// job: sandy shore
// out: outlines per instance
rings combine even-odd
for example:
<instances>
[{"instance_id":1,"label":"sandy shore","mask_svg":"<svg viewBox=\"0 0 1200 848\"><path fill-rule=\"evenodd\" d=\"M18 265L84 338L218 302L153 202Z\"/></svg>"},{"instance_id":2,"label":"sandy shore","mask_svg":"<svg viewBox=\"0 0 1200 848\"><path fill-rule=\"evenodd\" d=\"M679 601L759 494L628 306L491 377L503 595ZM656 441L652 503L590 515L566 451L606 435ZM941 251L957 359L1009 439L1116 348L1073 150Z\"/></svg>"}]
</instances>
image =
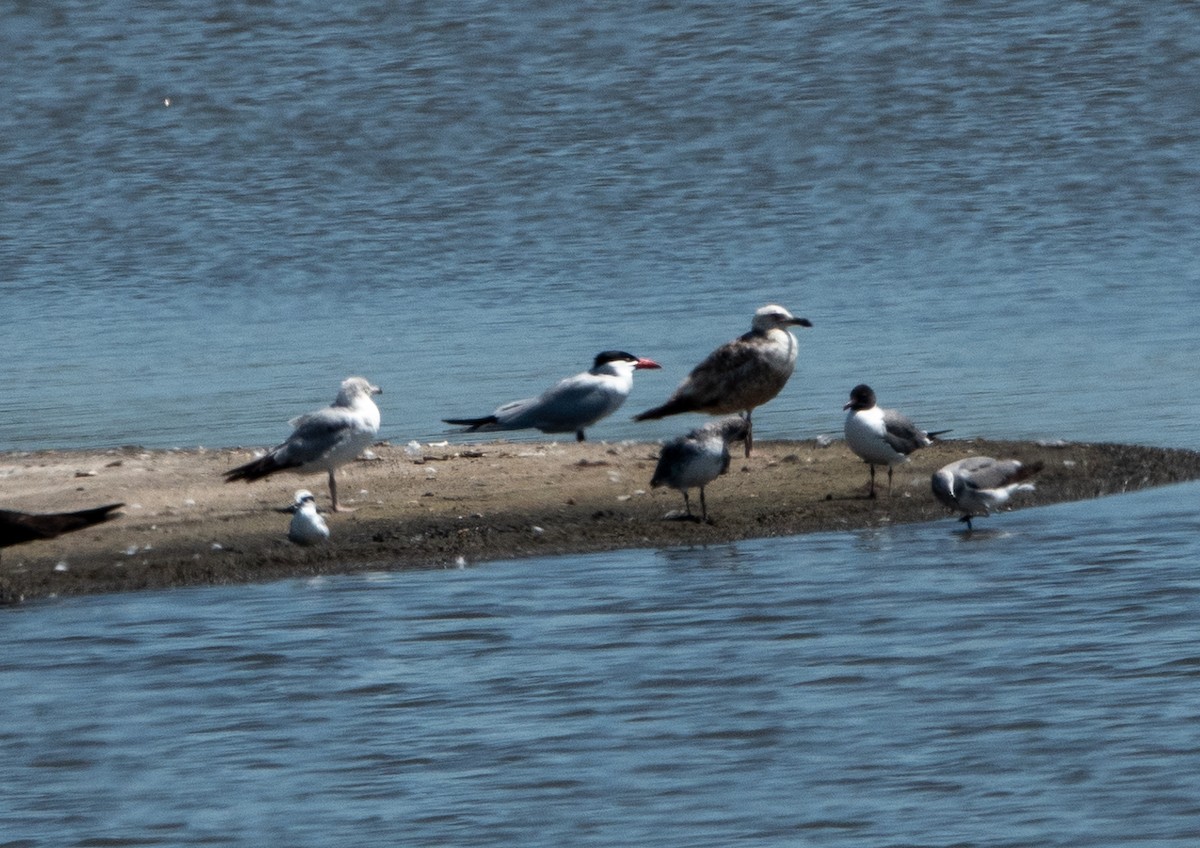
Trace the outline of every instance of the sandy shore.
<instances>
[{"instance_id":1,"label":"sandy shore","mask_svg":"<svg viewBox=\"0 0 1200 848\"><path fill-rule=\"evenodd\" d=\"M1 507L40 513L125 501L121 516L109 523L55 539L6 548L0 554L0 602L11 603L47 596L266 580L299 575L413 567L438 567L500 559L640 547L688 545L941 519L941 533L960 528L931 497L928 476L944 463L972 453L1046 462L1036 492L1019 497L1017 507L1088 498L1200 478L1200 452L1120 445L1071 444L1055 445L956 439L917 453L910 464L897 469L894 494L873 501L864 498L867 469L840 441L824 448L813 442L761 442L749 460L736 455L730 473L707 488L711 525L663 519L683 506L677 491L648 488L658 445L556 442L426 446L417 460L400 447L383 444L339 473L339 494L353 512L330 515L331 541L317 548L301 548L285 540L288 516L274 510L289 504L296 488L312 489L323 507L329 505L324 475L282 475L252 484L224 484L222 472L253 457L249 449L158 451L130 448L102 451L58 451L0 454ZM1005 521L998 516L976 522L984 526Z\"/></svg>"}]
</instances>

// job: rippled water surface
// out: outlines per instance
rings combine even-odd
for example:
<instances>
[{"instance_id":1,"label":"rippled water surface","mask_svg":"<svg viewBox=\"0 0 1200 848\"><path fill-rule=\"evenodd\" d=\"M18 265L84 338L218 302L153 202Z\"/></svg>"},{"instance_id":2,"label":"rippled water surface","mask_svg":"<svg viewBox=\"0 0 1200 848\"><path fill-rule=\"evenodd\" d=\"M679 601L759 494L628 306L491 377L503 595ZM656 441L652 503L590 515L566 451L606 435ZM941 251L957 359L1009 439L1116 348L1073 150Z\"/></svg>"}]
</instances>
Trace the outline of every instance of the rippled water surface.
<instances>
[{"instance_id":1,"label":"rippled water surface","mask_svg":"<svg viewBox=\"0 0 1200 848\"><path fill-rule=\"evenodd\" d=\"M0 663L1 831L10 845L676 845L1191 846L1200 838L1200 680L1195 624L1200 613L1198 484L997 516L968 537L953 523L686 549L500 563L466 570L400 573L46 602L7 611L0 621L7 649Z\"/></svg>"},{"instance_id":2,"label":"rippled water surface","mask_svg":"<svg viewBox=\"0 0 1200 848\"><path fill-rule=\"evenodd\" d=\"M6 366L0 374L0 448L274 444L293 415L330 401L342 377L360 371L384 387L384 435L401 441L445 438L440 418L480 414L584 368L598 350L621 348L662 361L664 371L640 374L629 408L594 430L595 438L665 438L694 423L631 423L631 413L659 402L712 347L744 331L756 306L778 300L813 321L794 382L757 416L760 436L806 438L836 429L849 387L866 380L890 403L955 434L1130 441L1198 447L1196 383L1200 130L1200 8L1191 3L913 3L595 4L304 2L16 3L0 25L0 197L0 313Z\"/></svg>"}]
</instances>

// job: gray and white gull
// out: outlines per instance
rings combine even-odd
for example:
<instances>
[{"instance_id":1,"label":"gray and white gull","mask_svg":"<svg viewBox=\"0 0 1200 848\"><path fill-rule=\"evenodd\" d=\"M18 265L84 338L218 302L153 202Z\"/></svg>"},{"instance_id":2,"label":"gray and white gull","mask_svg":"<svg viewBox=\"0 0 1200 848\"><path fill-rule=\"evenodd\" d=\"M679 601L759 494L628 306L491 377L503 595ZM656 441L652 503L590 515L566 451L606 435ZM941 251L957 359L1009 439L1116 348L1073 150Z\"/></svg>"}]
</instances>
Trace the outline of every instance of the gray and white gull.
<instances>
[{"instance_id":1,"label":"gray and white gull","mask_svg":"<svg viewBox=\"0 0 1200 848\"><path fill-rule=\"evenodd\" d=\"M330 406L294 418L288 423L294 428L287 440L257 459L226 472L226 483L241 480L252 482L283 471L300 473L327 472L333 511L347 511L339 506L336 478L336 469L355 459L375 440L380 426L380 411L371 397L382 392L363 377L350 377L342 382L338 395Z\"/></svg>"},{"instance_id":2,"label":"gray and white gull","mask_svg":"<svg viewBox=\"0 0 1200 848\"><path fill-rule=\"evenodd\" d=\"M936 498L949 509L962 513L960 518L971 530L973 517L986 516L1008 503L1014 493L1034 490L1034 485L1027 481L1043 469L1043 462L1037 462L1027 465L1015 459L1000 460L983 456L972 456L947 464L932 475L931 488Z\"/></svg>"}]
</instances>

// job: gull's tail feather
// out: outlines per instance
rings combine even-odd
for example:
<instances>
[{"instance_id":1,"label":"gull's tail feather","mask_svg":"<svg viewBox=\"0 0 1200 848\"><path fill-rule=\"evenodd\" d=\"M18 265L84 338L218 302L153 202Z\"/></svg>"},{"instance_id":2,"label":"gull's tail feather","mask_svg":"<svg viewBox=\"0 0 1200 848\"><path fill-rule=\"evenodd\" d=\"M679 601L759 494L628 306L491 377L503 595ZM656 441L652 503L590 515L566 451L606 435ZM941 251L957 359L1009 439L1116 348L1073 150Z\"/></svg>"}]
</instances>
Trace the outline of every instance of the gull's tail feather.
<instances>
[{"instance_id":1,"label":"gull's tail feather","mask_svg":"<svg viewBox=\"0 0 1200 848\"><path fill-rule=\"evenodd\" d=\"M640 413L634 416L634 421L653 420L660 419L667 416L688 412L695 411L695 405L688 400L672 399L659 406Z\"/></svg>"},{"instance_id":2,"label":"gull's tail feather","mask_svg":"<svg viewBox=\"0 0 1200 848\"><path fill-rule=\"evenodd\" d=\"M269 453L264 456L225 472L225 482L232 482L242 480L249 482L257 481L291 466L284 465L279 462L274 453Z\"/></svg>"},{"instance_id":3,"label":"gull's tail feather","mask_svg":"<svg viewBox=\"0 0 1200 848\"><path fill-rule=\"evenodd\" d=\"M468 431L473 431L485 426L498 423L498 418L494 415L489 415L478 418L443 419L443 422L451 425L468 427Z\"/></svg>"}]
</instances>

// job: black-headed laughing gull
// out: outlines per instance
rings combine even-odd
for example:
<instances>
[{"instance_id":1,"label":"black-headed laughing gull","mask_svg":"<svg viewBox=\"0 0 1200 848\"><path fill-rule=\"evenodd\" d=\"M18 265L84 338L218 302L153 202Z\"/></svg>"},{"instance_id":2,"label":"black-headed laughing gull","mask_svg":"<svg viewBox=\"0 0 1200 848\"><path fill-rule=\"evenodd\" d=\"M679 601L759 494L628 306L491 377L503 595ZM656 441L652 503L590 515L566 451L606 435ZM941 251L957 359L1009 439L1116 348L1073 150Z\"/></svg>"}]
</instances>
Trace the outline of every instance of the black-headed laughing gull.
<instances>
[{"instance_id":1,"label":"black-headed laughing gull","mask_svg":"<svg viewBox=\"0 0 1200 848\"><path fill-rule=\"evenodd\" d=\"M1015 459L999 460L989 457L976 456L961 459L946 465L932 475L931 485L934 496L948 508L962 513L961 519L970 530L972 517L985 516L1006 504L1015 492L1034 490L1035 486L1027 481L1043 469L1042 461L1026 465Z\"/></svg>"},{"instance_id":2,"label":"black-headed laughing gull","mask_svg":"<svg viewBox=\"0 0 1200 848\"><path fill-rule=\"evenodd\" d=\"M652 487L668 486L682 492L687 518L693 518L688 493L689 488L699 488L701 512L700 522L708 522L705 498L705 486L727 471L731 461L729 446L731 442L744 440L749 434L749 423L743 416L731 416L710 423L664 445L650 483Z\"/></svg>"},{"instance_id":3,"label":"black-headed laughing gull","mask_svg":"<svg viewBox=\"0 0 1200 848\"><path fill-rule=\"evenodd\" d=\"M598 353L591 369L560 381L538 396L505 403L489 415L476 418L443 419L444 423L467 427L464 432L536 429L544 433L575 433L577 441L585 441L585 429L616 411L624 402L631 391L634 370L662 368L657 362L622 351L611 350Z\"/></svg>"},{"instance_id":4,"label":"black-headed laughing gull","mask_svg":"<svg viewBox=\"0 0 1200 848\"><path fill-rule=\"evenodd\" d=\"M808 319L795 317L784 307L772 304L761 307L754 314L751 331L719 347L691 371L665 403L635 416L638 422L686 412L701 412L718 415L740 412L744 415L747 425L745 456L751 455L753 441L751 416L754 409L775 397L783 388L793 371L797 355L798 341L789 328L795 326L812 327Z\"/></svg>"},{"instance_id":5,"label":"black-headed laughing gull","mask_svg":"<svg viewBox=\"0 0 1200 848\"><path fill-rule=\"evenodd\" d=\"M848 447L870 466L869 497L875 498L875 465L886 465L888 470L888 490L891 495L893 466L908 461L910 453L930 445L949 430L927 432L920 429L906 416L896 410L882 408L877 405L875 392L867 384L860 384L851 389L849 401L842 409L848 410L844 425L844 434Z\"/></svg>"},{"instance_id":6,"label":"black-headed laughing gull","mask_svg":"<svg viewBox=\"0 0 1200 848\"><path fill-rule=\"evenodd\" d=\"M76 531L108 521L115 517L112 513L122 507L122 502L70 512L36 513L0 509L0 548L42 539L50 539L65 533Z\"/></svg>"},{"instance_id":7,"label":"black-headed laughing gull","mask_svg":"<svg viewBox=\"0 0 1200 848\"><path fill-rule=\"evenodd\" d=\"M355 459L374 441L380 426L380 411L371 397L382 391L362 377L350 377L342 382L338 395L330 406L292 419L289 423L294 429L287 440L259 458L226 472L226 482L241 480L252 482L282 471L305 473L327 471L333 511L344 511L339 507L335 472L338 467Z\"/></svg>"}]
</instances>

